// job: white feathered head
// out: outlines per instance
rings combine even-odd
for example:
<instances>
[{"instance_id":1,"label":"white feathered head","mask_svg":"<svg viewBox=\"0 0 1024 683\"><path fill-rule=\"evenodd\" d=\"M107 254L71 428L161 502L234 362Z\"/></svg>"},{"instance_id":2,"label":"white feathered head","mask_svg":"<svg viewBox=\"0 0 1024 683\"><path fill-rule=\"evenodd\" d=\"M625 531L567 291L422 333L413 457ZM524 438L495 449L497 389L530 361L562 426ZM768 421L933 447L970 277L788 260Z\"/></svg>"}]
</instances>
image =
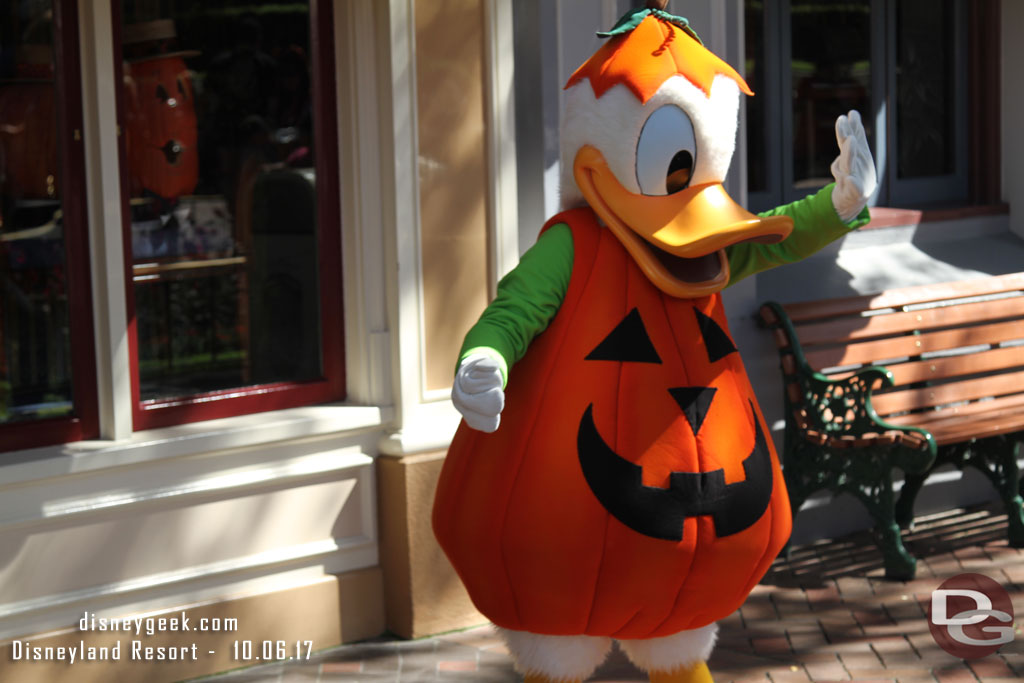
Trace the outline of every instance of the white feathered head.
<instances>
[{"instance_id":1,"label":"white feathered head","mask_svg":"<svg viewBox=\"0 0 1024 683\"><path fill-rule=\"evenodd\" d=\"M704 296L728 285L728 267L723 248L750 239L777 241L788 235L792 225L790 220L760 220L734 203L721 187L734 152L740 93L753 94L739 73L704 47L685 20L652 8L629 13L607 35L609 40L571 76L566 86L566 106L561 133L563 209L589 204L620 240L651 280L672 296Z\"/></svg>"}]
</instances>

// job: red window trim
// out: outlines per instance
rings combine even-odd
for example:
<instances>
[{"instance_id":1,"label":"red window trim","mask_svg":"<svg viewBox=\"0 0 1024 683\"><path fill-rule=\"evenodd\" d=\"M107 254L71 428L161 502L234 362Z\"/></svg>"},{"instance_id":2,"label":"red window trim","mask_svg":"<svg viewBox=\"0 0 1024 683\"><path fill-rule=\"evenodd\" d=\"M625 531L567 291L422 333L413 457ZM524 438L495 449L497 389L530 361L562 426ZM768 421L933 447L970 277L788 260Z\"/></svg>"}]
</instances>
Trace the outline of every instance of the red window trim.
<instances>
[{"instance_id":1,"label":"red window trim","mask_svg":"<svg viewBox=\"0 0 1024 683\"><path fill-rule=\"evenodd\" d=\"M69 316L71 336L72 401L74 414L70 417L35 420L0 426L0 451L28 449L98 437L98 411L96 395L96 364L92 304L85 177L84 146L81 133L83 126L77 7L75 0L53 0L55 81L59 137L58 151L61 174Z\"/></svg>"},{"instance_id":2,"label":"red window trim","mask_svg":"<svg viewBox=\"0 0 1024 683\"><path fill-rule=\"evenodd\" d=\"M138 344L133 281L128 179L126 174L121 173L122 221L128 318L129 357L132 374L133 424L135 431L341 400L345 397L344 337L342 302L340 208L336 190L339 182L338 159L336 154L316 154L321 321L323 379L317 381L273 384L237 388L180 398L142 401L138 373ZM337 150L333 13L331 0L310 0L310 41L313 60L313 92L314 134L319 150ZM111 2L115 53L115 82L123 83L123 64L121 58L121 2ZM124 122L124 100L119 87L116 104L118 120ZM126 148L123 135L119 141L120 167L126 169Z\"/></svg>"}]
</instances>

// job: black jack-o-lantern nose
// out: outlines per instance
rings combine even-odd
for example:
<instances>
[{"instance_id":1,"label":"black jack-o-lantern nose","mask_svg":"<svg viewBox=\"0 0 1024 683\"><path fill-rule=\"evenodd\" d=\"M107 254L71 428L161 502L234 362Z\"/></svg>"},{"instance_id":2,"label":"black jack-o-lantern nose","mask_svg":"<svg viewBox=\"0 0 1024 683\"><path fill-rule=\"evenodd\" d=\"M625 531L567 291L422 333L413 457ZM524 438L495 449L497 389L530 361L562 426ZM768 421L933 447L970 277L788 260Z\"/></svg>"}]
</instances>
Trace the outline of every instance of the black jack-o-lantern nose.
<instances>
[{"instance_id":1,"label":"black jack-o-lantern nose","mask_svg":"<svg viewBox=\"0 0 1024 683\"><path fill-rule=\"evenodd\" d=\"M673 541L682 541L685 518L703 515L711 515L717 536L724 537L744 531L764 515L772 495L772 467L770 453L760 422L751 402L750 417L755 426L754 445L742 462L745 479L728 485L722 469L706 472L670 472L668 488L647 486L642 483L643 468L620 456L605 442L594 422L594 405L590 404L581 418L577 439L579 462L588 486L605 509L623 524L643 535ZM638 310L634 309L586 356L586 360L648 363L661 364L661 360L647 332ZM696 437L712 405L717 389L713 387L679 386L666 389L680 408ZM736 348L726 332L711 318L694 308L709 362L714 363L735 352Z\"/></svg>"}]
</instances>

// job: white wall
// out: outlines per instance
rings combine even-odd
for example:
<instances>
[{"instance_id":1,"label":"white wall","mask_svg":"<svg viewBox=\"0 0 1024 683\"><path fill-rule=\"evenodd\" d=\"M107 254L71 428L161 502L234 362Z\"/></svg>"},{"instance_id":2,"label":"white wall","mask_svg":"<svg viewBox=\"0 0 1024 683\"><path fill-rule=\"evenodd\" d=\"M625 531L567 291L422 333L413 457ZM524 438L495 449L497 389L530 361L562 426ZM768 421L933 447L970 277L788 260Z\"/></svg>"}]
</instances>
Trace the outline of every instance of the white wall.
<instances>
[{"instance_id":1,"label":"white wall","mask_svg":"<svg viewBox=\"0 0 1024 683\"><path fill-rule=\"evenodd\" d=\"M1002 114L1002 199L1010 204L1011 228L1017 235L1024 237L1024 124L1024 90L1020 76L1020 65L1024 63L1024 41L1020 41L1020 31L1024 24L1024 3L1019 0L1003 0L1001 21L1002 31L1001 41L1002 55L1001 92Z\"/></svg>"}]
</instances>

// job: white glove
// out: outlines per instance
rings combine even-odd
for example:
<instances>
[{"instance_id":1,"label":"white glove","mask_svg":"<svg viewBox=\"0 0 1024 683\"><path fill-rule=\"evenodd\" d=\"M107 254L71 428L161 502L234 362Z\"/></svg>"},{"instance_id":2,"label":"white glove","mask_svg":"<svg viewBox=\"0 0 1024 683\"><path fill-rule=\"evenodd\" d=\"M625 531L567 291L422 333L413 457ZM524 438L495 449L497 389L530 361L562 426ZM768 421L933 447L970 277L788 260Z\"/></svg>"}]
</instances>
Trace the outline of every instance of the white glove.
<instances>
[{"instance_id":1,"label":"white glove","mask_svg":"<svg viewBox=\"0 0 1024 683\"><path fill-rule=\"evenodd\" d=\"M859 214L877 187L877 180L875 167L859 113L852 109L848 114L839 116L835 124L837 141L840 149L839 155L831 165L831 171L835 179L835 185L832 195L833 205L842 222L849 222Z\"/></svg>"},{"instance_id":2,"label":"white glove","mask_svg":"<svg viewBox=\"0 0 1024 683\"><path fill-rule=\"evenodd\" d=\"M500 423L500 414L504 406L503 378L498 361L486 355L470 355L461 363L456 375L452 391L452 401L470 427L480 431L491 433L497 429Z\"/></svg>"}]
</instances>

